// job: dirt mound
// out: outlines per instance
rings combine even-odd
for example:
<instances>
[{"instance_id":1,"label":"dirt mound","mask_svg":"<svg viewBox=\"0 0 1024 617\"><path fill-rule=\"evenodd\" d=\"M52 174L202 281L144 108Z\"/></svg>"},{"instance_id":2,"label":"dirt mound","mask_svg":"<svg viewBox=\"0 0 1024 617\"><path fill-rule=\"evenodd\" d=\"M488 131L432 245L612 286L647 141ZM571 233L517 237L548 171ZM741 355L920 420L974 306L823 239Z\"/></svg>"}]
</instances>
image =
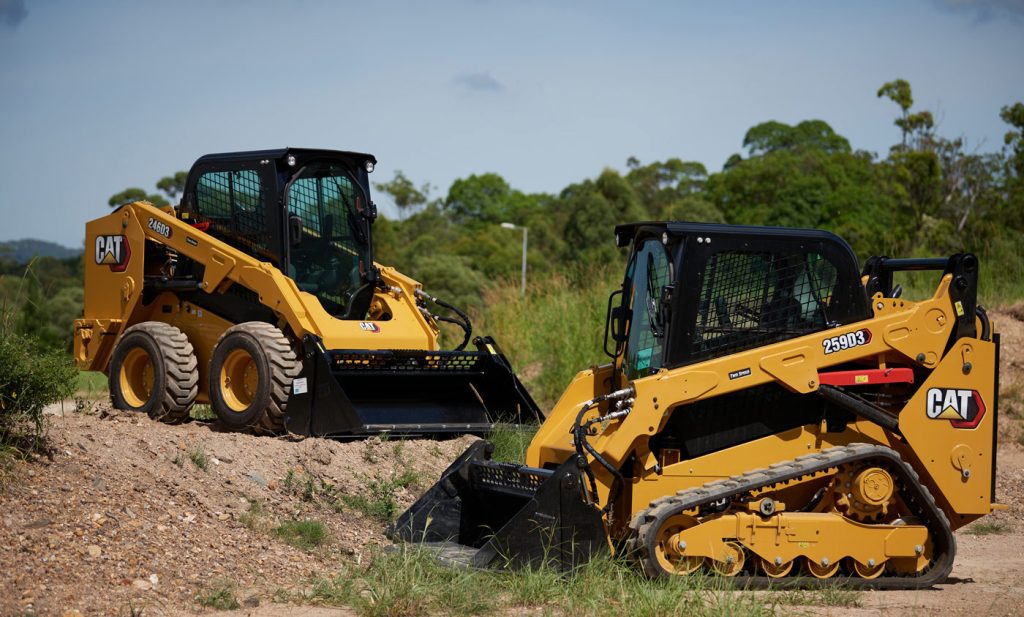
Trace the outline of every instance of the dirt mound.
<instances>
[{"instance_id":1,"label":"dirt mound","mask_svg":"<svg viewBox=\"0 0 1024 617\"><path fill-rule=\"evenodd\" d=\"M445 441L413 440L340 442L318 439L296 441L218 432L208 425L165 426L138 415L113 412L106 403L92 408L92 414L72 413L54 418L50 434L55 447L54 459L21 466L17 480L3 490L0 529L0 615L20 614L30 607L46 615L76 608L86 614L127 612L129 606L148 608L146 614L195 606L197 596L224 583L237 587L239 598L266 599L288 593L311 576L330 574L342 559L362 560L374 546L385 543L383 517L407 507L474 438L466 437Z\"/></svg>"}]
</instances>

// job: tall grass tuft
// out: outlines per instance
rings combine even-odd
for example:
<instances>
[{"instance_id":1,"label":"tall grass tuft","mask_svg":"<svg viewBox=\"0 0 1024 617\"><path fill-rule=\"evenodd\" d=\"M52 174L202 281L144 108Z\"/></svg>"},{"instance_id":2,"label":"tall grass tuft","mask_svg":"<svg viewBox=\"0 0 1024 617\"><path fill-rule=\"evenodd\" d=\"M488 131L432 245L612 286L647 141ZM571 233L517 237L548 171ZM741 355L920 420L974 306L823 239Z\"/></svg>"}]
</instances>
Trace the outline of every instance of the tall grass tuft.
<instances>
[{"instance_id":1,"label":"tall grass tuft","mask_svg":"<svg viewBox=\"0 0 1024 617\"><path fill-rule=\"evenodd\" d=\"M538 403L545 410L550 409L575 374L593 365L609 361L602 350L608 294L621 284L621 272L610 269L590 271L572 276L556 273L530 280L526 297L521 296L518 282L506 282L484 291L485 308L477 330L493 336L512 361L516 371Z\"/></svg>"},{"instance_id":2,"label":"tall grass tuft","mask_svg":"<svg viewBox=\"0 0 1024 617\"><path fill-rule=\"evenodd\" d=\"M516 425L498 424L487 438L495 447L492 457L493 460L520 463L524 462L527 448L539 428L537 424Z\"/></svg>"}]
</instances>

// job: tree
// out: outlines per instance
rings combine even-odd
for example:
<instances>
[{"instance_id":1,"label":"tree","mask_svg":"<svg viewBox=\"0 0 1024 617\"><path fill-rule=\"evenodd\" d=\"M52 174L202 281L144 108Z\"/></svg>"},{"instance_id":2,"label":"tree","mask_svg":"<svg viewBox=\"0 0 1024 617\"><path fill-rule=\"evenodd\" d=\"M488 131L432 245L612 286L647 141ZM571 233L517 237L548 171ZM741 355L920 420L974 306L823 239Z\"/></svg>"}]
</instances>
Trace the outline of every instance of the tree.
<instances>
[{"instance_id":1,"label":"tree","mask_svg":"<svg viewBox=\"0 0 1024 617\"><path fill-rule=\"evenodd\" d=\"M619 257L619 252L614 244L613 229L617 224L650 219L649 214L639 200L631 185L616 171L606 168L596 180L589 180L567 187L563 192L556 207L570 212L564 231L566 258L590 266L602 266L615 262Z\"/></svg>"},{"instance_id":2,"label":"tree","mask_svg":"<svg viewBox=\"0 0 1024 617\"><path fill-rule=\"evenodd\" d=\"M708 176L707 170L702 163L672 158L662 162L655 162L643 167L635 157L630 157L627 161L629 171L626 178L643 207L655 218L668 218L668 212L672 210L674 205L702 192Z\"/></svg>"},{"instance_id":3,"label":"tree","mask_svg":"<svg viewBox=\"0 0 1024 617\"><path fill-rule=\"evenodd\" d=\"M396 170L394 177L391 181L373 184L376 189L390 195L393 201L398 208L399 218L403 219L416 210L422 207L428 202L432 187L429 183L425 183L419 188L400 170Z\"/></svg>"},{"instance_id":4,"label":"tree","mask_svg":"<svg viewBox=\"0 0 1024 617\"><path fill-rule=\"evenodd\" d=\"M144 189L136 187L127 188L111 196L108 200L108 204L114 208L136 201L147 201L158 207L168 206L171 202L177 202L177 197L183 193L187 177L187 172L179 171L172 175L161 178L155 185L159 190L166 194L166 197L158 193L147 193Z\"/></svg>"},{"instance_id":5,"label":"tree","mask_svg":"<svg viewBox=\"0 0 1024 617\"><path fill-rule=\"evenodd\" d=\"M111 196L108 200L108 204L112 207L117 207L137 201L147 201L158 207L166 206L169 202L160 194L147 194L145 190L137 187L131 187Z\"/></svg>"},{"instance_id":6,"label":"tree","mask_svg":"<svg viewBox=\"0 0 1024 617\"><path fill-rule=\"evenodd\" d=\"M157 182L156 187L168 195L174 201L179 195L183 194L187 178L187 172L183 171L179 171L171 176L166 176L162 178Z\"/></svg>"},{"instance_id":7,"label":"tree","mask_svg":"<svg viewBox=\"0 0 1024 617\"><path fill-rule=\"evenodd\" d=\"M816 148L828 153L851 152L849 141L838 134L823 120L806 120L794 126L775 121L766 122L752 127L745 136L743 146L749 149L750 156L757 156L785 149Z\"/></svg>"},{"instance_id":8,"label":"tree","mask_svg":"<svg viewBox=\"0 0 1024 617\"><path fill-rule=\"evenodd\" d=\"M523 194L513 189L500 175L493 173L486 173L456 180L452 185L444 202L445 211L451 216L453 221L460 224L474 221L492 223L506 222L510 210L514 209L514 204Z\"/></svg>"}]
</instances>

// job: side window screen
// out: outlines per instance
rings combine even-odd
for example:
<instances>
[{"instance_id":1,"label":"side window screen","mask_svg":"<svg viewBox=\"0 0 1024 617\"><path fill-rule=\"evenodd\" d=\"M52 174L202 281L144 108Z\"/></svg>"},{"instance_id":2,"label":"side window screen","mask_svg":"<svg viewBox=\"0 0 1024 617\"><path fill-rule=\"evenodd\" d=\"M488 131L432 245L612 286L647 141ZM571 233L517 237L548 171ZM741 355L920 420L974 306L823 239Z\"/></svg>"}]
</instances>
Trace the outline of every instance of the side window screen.
<instances>
[{"instance_id":1,"label":"side window screen","mask_svg":"<svg viewBox=\"0 0 1024 617\"><path fill-rule=\"evenodd\" d=\"M713 254L708 260L703 274L692 355L695 360L703 360L723 354L743 350L825 329L830 322L828 309L838 273L832 263L815 253L727 251Z\"/></svg>"},{"instance_id":2,"label":"side window screen","mask_svg":"<svg viewBox=\"0 0 1024 617\"><path fill-rule=\"evenodd\" d=\"M249 250L252 254L259 256L269 250L269 235L265 222L263 186L258 172L253 170L206 173L199 178L196 191L196 207L200 215L211 224L211 230L214 235L232 244Z\"/></svg>"}]
</instances>

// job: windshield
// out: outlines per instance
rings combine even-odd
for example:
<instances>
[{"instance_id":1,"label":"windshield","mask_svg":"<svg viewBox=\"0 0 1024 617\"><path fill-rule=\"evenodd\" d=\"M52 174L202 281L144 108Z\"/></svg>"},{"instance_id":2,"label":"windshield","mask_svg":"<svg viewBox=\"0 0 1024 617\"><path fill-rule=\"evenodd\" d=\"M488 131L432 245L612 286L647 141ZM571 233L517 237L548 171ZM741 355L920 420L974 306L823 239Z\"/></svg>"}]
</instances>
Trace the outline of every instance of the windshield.
<instances>
[{"instance_id":1,"label":"windshield","mask_svg":"<svg viewBox=\"0 0 1024 617\"><path fill-rule=\"evenodd\" d=\"M326 162L307 165L290 182L286 195L287 208L290 219L298 218L302 228L300 240L291 244L289 259L289 275L300 289L317 296L325 310L336 316L343 316L348 309L352 296L363 284L365 275L371 265L368 238L368 223L360 212L367 200L362 189L345 169L337 163Z\"/></svg>"},{"instance_id":2,"label":"windshield","mask_svg":"<svg viewBox=\"0 0 1024 617\"><path fill-rule=\"evenodd\" d=\"M645 241L634 253L627 271L627 284L630 306L630 319L627 343L623 365L627 378L631 380L654 373L661 367L666 325L660 317L662 288L671 282L671 267L666 249L660 241L652 238Z\"/></svg>"}]
</instances>

